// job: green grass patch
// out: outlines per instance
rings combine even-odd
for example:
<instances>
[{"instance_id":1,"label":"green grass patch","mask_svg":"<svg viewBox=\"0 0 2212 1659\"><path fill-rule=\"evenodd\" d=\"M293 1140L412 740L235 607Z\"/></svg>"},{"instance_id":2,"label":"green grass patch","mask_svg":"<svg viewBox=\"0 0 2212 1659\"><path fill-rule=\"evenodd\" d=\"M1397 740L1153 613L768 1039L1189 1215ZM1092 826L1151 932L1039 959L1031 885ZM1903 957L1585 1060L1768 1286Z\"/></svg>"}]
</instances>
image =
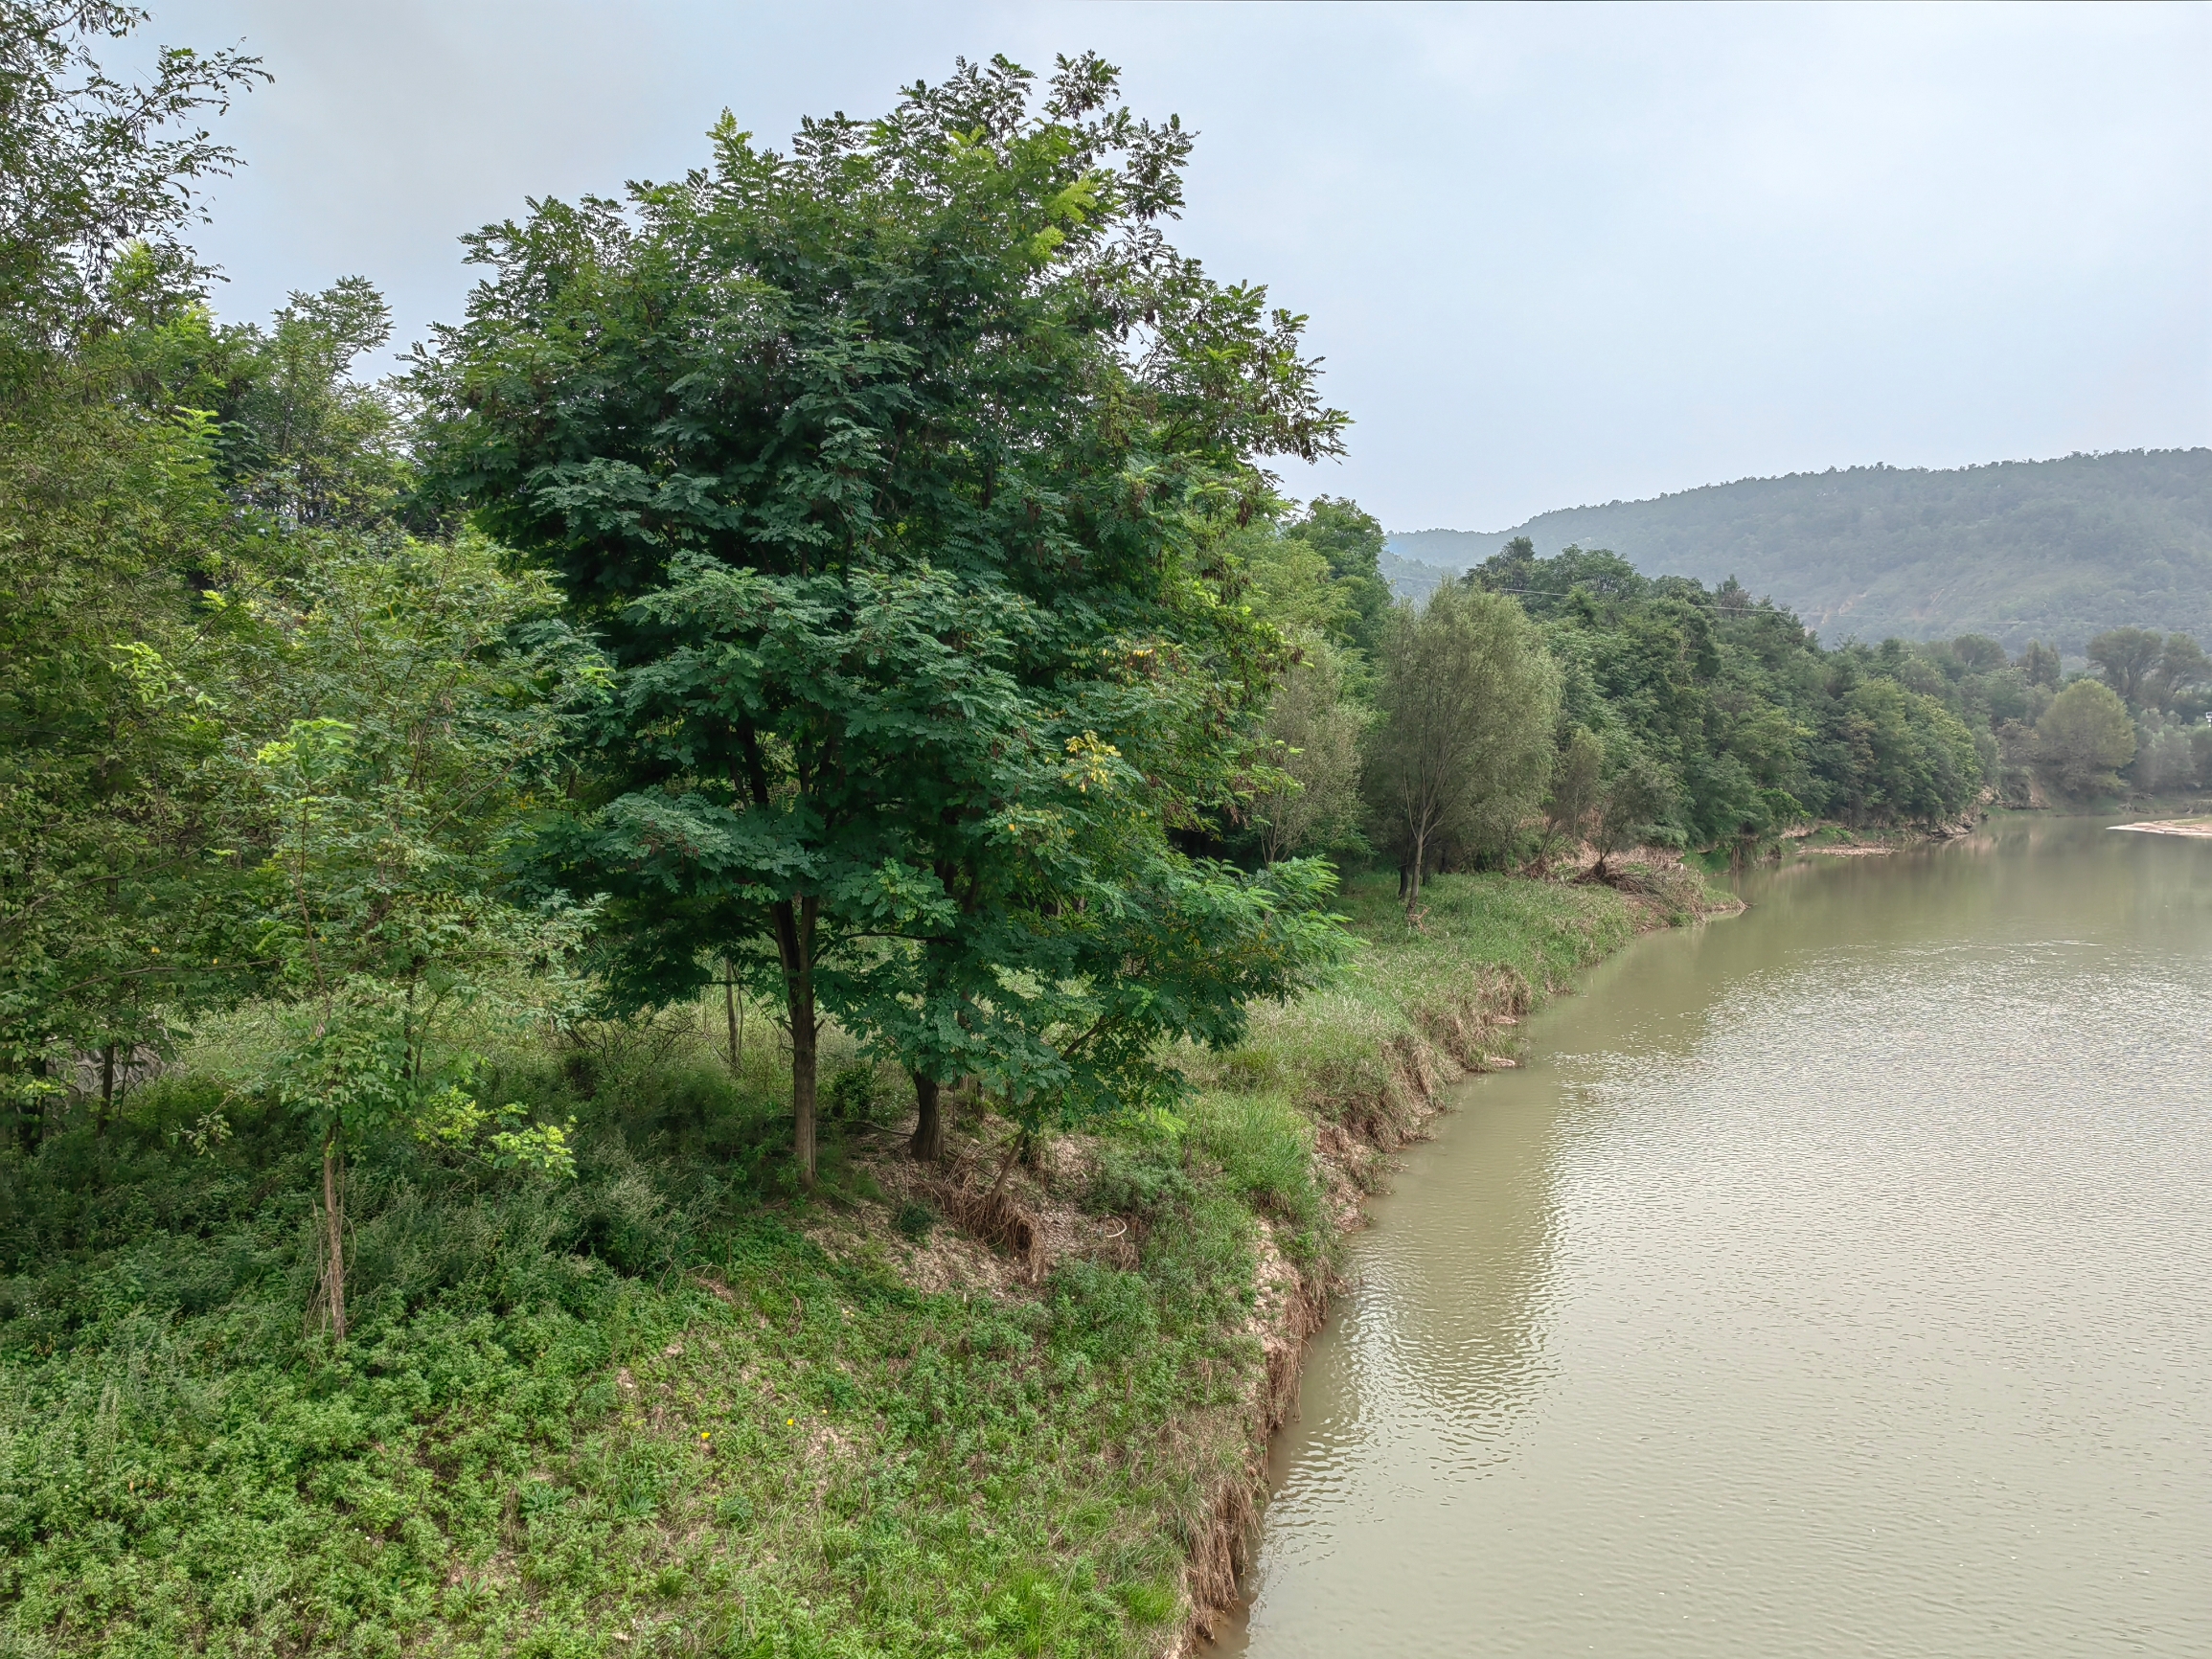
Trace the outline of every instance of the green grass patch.
<instances>
[{"instance_id":1,"label":"green grass patch","mask_svg":"<svg viewBox=\"0 0 2212 1659\"><path fill-rule=\"evenodd\" d=\"M403 1189L363 1200L360 1319L343 1355L300 1331L307 1288L304 1163L277 1184L250 1172L269 1149L240 1136L236 1160L174 1170L200 1188L191 1234L148 1226L10 1279L0 1335L0 1604L16 1642L111 1654L300 1651L1095 1654L1142 1650L1152 1627L1172 1616L1188 1516L1202 1502L1204 1474L1162 1431L1229 1402L1244 1358L1234 1329L1250 1219L1225 1193L1204 1195L1148 1273L1115 1273L1079 1262L1023 1303L914 1293L884 1270L833 1259L796 1231L806 1210L699 1204L675 1172L602 1142L573 1191ZM193 1199L142 1164L135 1197L143 1214L183 1210Z\"/></svg>"}]
</instances>

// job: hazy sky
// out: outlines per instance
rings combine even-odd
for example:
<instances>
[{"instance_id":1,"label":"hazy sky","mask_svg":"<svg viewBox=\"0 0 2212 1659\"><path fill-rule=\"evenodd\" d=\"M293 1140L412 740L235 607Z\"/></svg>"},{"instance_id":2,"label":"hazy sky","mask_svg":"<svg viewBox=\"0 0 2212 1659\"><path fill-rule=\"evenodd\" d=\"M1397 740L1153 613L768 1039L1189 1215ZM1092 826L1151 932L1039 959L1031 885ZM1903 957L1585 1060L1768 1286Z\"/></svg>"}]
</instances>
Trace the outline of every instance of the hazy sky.
<instances>
[{"instance_id":1,"label":"hazy sky","mask_svg":"<svg viewBox=\"0 0 2212 1659\"><path fill-rule=\"evenodd\" d=\"M251 165L219 192L202 247L231 277L217 307L239 318L355 271L385 287L406 340L459 312L468 281L455 238L537 195L618 191L625 179L670 177L704 156L703 132L721 108L779 142L805 113L878 113L901 84L998 51L1041 71L1057 50L1105 52L1140 113L1177 113L1200 134L1179 241L1221 278L1258 280L1311 321L1330 397L1356 417L1349 460L1288 477L1292 491L1352 493L1393 528L1500 528L1540 511L1751 475L1869 462L1928 466L2212 441L2212 16L2207 5L1776 7L1091 5L587 4L571 0L150 0L162 42L250 45L277 75L222 125Z\"/></svg>"}]
</instances>

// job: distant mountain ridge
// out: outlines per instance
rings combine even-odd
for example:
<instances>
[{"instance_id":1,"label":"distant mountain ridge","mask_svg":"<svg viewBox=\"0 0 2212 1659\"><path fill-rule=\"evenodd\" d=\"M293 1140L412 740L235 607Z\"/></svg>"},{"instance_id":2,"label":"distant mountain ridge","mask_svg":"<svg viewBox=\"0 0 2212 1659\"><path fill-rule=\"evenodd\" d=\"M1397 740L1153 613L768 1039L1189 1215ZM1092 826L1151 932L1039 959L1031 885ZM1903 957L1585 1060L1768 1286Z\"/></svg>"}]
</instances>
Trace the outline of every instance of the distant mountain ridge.
<instances>
[{"instance_id":1,"label":"distant mountain ridge","mask_svg":"<svg viewBox=\"0 0 2212 1659\"><path fill-rule=\"evenodd\" d=\"M1687 574L1715 585L1733 574L1749 590L1789 606L1826 639L1944 638L1966 632L1989 633L2013 649L2037 637L2077 654L2094 632L2129 625L2212 638L2212 448L2112 452L1939 470L1874 466L1706 486L1648 500L1557 510L1495 534L1437 530L1390 534L1382 572L1406 598L1492 556L1513 536L1525 534L1546 557L1570 544L1610 548L1647 574Z\"/></svg>"}]
</instances>

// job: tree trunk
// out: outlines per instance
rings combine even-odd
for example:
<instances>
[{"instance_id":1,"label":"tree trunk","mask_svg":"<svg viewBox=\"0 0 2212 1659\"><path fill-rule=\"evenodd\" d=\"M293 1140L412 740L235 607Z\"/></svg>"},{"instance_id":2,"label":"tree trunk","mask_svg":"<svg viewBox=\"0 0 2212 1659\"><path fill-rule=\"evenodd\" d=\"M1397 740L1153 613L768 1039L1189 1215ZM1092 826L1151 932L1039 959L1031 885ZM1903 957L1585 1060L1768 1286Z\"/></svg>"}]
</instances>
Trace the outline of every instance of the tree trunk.
<instances>
[{"instance_id":1,"label":"tree trunk","mask_svg":"<svg viewBox=\"0 0 2212 1659\"><path fill-rule=\"evenodd\" d=\"M323 1162L325 1245L324 1297L334 1340L342 1346L348 1335L345 1297L342 1213L339 1195L340 1154L337 1125L334 1120L326 1134Z\"/></svg>"},{"instance_id":2,"label":"tree trunk","mask_svg":"<svg viewBox=\"0 0 2212 1659\"><path fill-rule=\"evenodd\" d=\"M773 912L781 959L785 971L793 1057L794 1153L805 1188L812 1190L816 1175L817 1032L811 967L811 945L817 900L807 898L776 903Z\"/></svg>"},{"instance_id":3,"label":"tree trunk","mask_svg":"<svg viewBox=\"0 0 2212 1659\"><path fill-rule=\"evenodd\" d=\"M1417 829L1413 833L1409 890L1404 892L1404 904L1409 913L1418 902L1425 875L1427 849L1425 832ZM1402 888L1407 885L1402 876Z\"/></svg>"},{"instance_id":4,"label":"tree trunk","mask_svg":"<svg viewBox=\"0 0 2212 1659\"><path fill-rule=\"evenodd\" d=\"M18 1096L16 1136L20 1152L26 1157L34 1156L39 1148L45 1131L45 1109L42 1096L27 1092ZM0 1061L0 1077L20 1076L18 1067L11 1062ZM37 1076L44 1069L34 1060L28 1069L33 1077Z\"/></svg>"},{"instance_id":5,"label":"tree trunk","mask_svg":"<svg viewBox=\"0 0 2212 1659\"><path fill-rule=\"evenodd\" d=\"M738 1075L741 1051L741 1018L735 993L734 974L729 964L726 960L724 966L725 1013L728 1034L729 1065L733 1076Z\"/></svg>"},{"instance_id":6,"label":"tree trunk","mask_svg":"<svg viewBox=\"0 0 2212 1659\"><path fill-rule=\"evenodd\" d=\"M804 1185L811 1191L816 1180L817 1042L810 987L804 992L794 987L791 996L793 1057L794 1150Z\"/></svg>"},{"instance_id":7,"label":"tree trunk","mask_svg":"<svg viewBox=\"0 0 2212 1659\"><path fill-rule=\"evenodd\" d=\"M946 1127L940 1102L941 1091L939 1081L918 1071L910 1072L916 1093L918 1111L917 1125L910 1145L910 1153L917 1161L934 1163L941 1162L945 1150Z\"/></svg>"},{"instance_id":8,"label":"tree trunk","mask_svg":"<svg viewBox=\"0 0 2212 1659\"><path fill-rule=\"evenodd\" d=\"M785 974L793 1053L794 1151L806 1189L813 1189L816 1171L816 1130L817 1036L811 953L819 909L817 898L780 900L771 907L780 959ZM765 809L771 794L756 736L749 724L740 727L747 783L756 805Z\"/></svg>"},{"instance_id":9,"label":"tree trunk","mask_svg":"<svg viewBox=\"0 0 2212 1659\"><path fill-rule=\"evenodd\" d=\"M114 1099L116 1044L110 1039L102 1052L102 1102L96 1122L96 1138L104 1139Z\"/></svg>"}]
</instances>

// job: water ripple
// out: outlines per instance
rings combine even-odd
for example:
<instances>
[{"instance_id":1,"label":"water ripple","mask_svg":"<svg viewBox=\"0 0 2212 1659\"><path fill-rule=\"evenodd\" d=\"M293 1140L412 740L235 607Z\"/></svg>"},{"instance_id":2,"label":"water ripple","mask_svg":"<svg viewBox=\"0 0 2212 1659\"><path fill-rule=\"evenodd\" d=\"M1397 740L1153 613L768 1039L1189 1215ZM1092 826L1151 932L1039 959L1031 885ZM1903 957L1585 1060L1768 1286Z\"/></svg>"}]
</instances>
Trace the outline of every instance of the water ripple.
<instances>
[{"instance_id":1,"label":"water ripple","mask_svg":"<svg viewBox=\"0 0 2212 1659\"><path fill-rule=\"evenodd\" d=\"M1358 1243L1359 1286L1315 1346L1296 1424L1282 1440L1247 1642L1265 1659L1359 1654L1731 1656L2212 1654L2212 847L2106 835L2087 822L2011 823L1932 856L1847 863L1767 882L1745 920L1644 942L1535 1026L1539 1064L1476 1085Z\"/></svg>"}]
</instances>

